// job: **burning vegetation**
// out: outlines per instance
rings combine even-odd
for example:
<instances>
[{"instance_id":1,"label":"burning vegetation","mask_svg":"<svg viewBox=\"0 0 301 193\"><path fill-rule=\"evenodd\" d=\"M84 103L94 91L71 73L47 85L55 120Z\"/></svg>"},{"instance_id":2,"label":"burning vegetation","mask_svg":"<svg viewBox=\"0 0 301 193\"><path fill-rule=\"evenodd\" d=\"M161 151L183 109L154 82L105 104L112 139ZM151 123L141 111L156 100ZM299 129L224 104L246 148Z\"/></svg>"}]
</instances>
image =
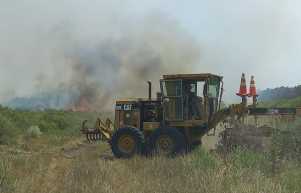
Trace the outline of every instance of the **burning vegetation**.
<instances>
[{"instance_id":1,"label":"burning vegetation","mask_svg":"<svg viewBox=\"0 0 301 193\"><path fill-rule=\"evenodd\" d=\"M65 57L61 64L65 66L63 72L64 80L59 83L57 87L53 86L51 90L44 84L45 88L40 89L43 94L41 98L51 102L51 106L45 106L44 109L49 108L61 108L76 111L105 111L112 110L113 102L117 98L146 97L147 89L144 82L148 80L158 81L162 73L191 72L193 65L199 63L200 48L196 40L177 23L166 18L153 16L142 19L138 22L129 23L127 26L123 26L119 30L123 33L101 35L92 43L86 43L78 42L74 45L75 38L67 41L62 53ZM62 29L64 35L68 30ZM56 92L55 96L49 95ZM42 104L48 104L44 100ZM70 37L74 37L71 32Z\"/></svg>"}]
</instances>

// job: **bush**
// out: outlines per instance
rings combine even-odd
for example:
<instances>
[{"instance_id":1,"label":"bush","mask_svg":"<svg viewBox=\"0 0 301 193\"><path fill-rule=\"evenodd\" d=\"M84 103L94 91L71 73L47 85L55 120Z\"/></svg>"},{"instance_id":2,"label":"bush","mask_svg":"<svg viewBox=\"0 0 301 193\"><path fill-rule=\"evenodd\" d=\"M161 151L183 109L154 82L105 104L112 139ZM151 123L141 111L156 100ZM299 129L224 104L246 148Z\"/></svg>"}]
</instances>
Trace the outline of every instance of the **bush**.
<instances>
[{"instance_id":1,"label":"bush","mask_svg":"<svg viewBox=\"0 0 301 193\"><path fill-rule=\"evenodd\" d=\"M16 131L13 125L9 120L2 116L0 116L0 144L10 144L15 142L15 139Z\"/></svg>"},{"instance_id":2,"label":"bush","mask_svg":"<svg viewBox=\"0 0 301 193\"><path fill-rule=\"evenodd\" d=\"M41 132L39 127L37 126L32 126L28 128L26 135L27 137L36 138L42 135L42 132Z\"/></svg>"}]
</instances>

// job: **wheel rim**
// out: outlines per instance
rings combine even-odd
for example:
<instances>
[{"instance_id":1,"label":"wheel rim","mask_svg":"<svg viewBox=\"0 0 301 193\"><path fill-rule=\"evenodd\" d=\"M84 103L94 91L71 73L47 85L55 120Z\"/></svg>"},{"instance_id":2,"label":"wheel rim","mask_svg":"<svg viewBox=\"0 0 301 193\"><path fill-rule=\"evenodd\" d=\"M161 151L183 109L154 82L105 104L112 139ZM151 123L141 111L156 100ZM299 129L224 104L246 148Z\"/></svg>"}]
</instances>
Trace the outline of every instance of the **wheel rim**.
<instances>
[{"instance_id":1,"label":"wheel rim","mask_svg":"<svg viewBox=\"0 0 301 193\"><path fill-rule=\"evenodd\" d=\"M174 145L173 139L170 136L166 135L160 135L157 140L156 142L156 146L158 153L160 153L167 154L172 153Z\"/></svg>"},{"instance_id":2,"label":"wheel rim","mask_svg":"<svg viewBox=\"0 0 301 193\"><path fill-rule=\"evenodd\" d=\"M135 141L133 137L129 135L124 135L120 137L118 141L118 147L120 151L127 154L132 154L130 153L134 152L136 146Z\"/></svg>"}]
</instances>

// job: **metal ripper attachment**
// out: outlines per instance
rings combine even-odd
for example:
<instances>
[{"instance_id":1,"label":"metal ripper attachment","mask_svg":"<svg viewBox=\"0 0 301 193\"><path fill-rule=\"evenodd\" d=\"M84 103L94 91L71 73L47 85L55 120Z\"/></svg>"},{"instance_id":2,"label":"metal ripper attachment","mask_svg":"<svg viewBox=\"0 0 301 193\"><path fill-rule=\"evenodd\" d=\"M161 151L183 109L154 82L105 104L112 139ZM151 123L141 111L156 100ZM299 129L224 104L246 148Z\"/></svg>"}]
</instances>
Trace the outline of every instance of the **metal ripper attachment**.
<instances>
[{"instance_id":1,"label":"metal ripper attachment","mask_svg":"<svg viewBox=\"0 0 301 193\"><path fill-rule=\"evenodd\" d=\"M113 124L111 120L110 119L106 119L106 121L104 122L99 118L98 118L95 124L95 127L93 128L88 128L86 125L88 121L87 120L83 121L81 130L82 134L86 135L86 139L90 142L93 142L101 140L104 141L109 141L111 138L113 130Z\"/></svg>"}]
</instances>

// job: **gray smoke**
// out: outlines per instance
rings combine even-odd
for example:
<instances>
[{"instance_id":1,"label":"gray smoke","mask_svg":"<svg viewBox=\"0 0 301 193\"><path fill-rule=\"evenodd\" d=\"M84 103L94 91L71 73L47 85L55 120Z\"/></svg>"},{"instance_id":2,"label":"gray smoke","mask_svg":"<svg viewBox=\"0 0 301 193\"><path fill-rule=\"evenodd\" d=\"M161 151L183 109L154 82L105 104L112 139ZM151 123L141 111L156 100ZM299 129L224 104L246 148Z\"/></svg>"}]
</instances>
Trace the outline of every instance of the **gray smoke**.
<instances>
[{"instance_id":1,"label":"gray smoke","mask_svg":"<svg viewBox=\"0 0 301 193\"><path fill-rule=\"evenodd\" d=\"M69 56L71 61L70 65L72 74L70 81L65 84L77 90L79 94L78 101L74 101L76 106L87 105L89 109L105 109L112 108L112 102L118 98L137 97L147 97L147 89L146 80L153 80L155 90L158 90L159 80L162 74L167 73L183 73L192 71L192 65L198 63L200 51L198 45L194 39L187 33L180 28L177 23L173 23L160 17L151 16L150 18L146 18L137 24L130 24L122 29L122 33L117 36L113 36L94 42L93 46L89 48L85 47L80 47L74 50Z\"/></svg>"},{"instance_id":2,"label":"gray smoke","mask_svg":"<svg viewBox=\"0 0 301 193\"><path fill-rule=\"evenodd\" d=\"M44 108L63 108L79 110L112 110L114 101L118 98L139 97L147 96L146 80L152 80L157 90L160 76L164 73L191 72L193 65L198 63L200 50L197 41L175 20L171 17L158 12L149 11L140 14L132 13L131 9L118 0L108 1L93 0L89 3L82 0L66 0L55 2L35 0L22 3L17 1L4 1L1 8L7 19L0 18L1 35L0 39L5 45L0 45L0 64L7 74L2 74L1 79L2 92L0 100L3 101L14 96L22 96L16 100L18 104L25 97L24 103L31 104L37 101L38 106Z\"/></svg>"},{"instance_id":3,"label":"gray smoke","mask_svg":"<svg viewBox=\"0 0 301 193\"><path fill-rule=\"evenodd\" d=\"M91 43L83 42L80 38L75 36L73 31L74 27L69 25L59 25L49 32L55 35L55 41L59 42L56 50L52 50L51 55L55 62L62 66L52 66L57 73L53 75L55 79L47 77L48 72L43 72L37 75L35 79L35 90L40 97L45 97L49 100L55 100L55 102L47 102L43 99L38 103L39 109L43 102L46 108L58 107L77 110L107 110L112 109L114 101L119 98L126 98L143 97L147 96L147 89L146 80L153 80L155 90L158 90L159 80L162 74L167 73L183 73L192 71L192 65L198 63L200 51L195 39L191 37L188 33L181 29L178 23L169 20L164 17L151 15L137 21L139 22L129 22L125 25L119 26L119 30L123 33L115 34L101 34L97 37ZM61 99L65 101L65 105L62 107ZM58 93L54 96L49 94L51 93Z\"/></svg>"}]
</instances>

